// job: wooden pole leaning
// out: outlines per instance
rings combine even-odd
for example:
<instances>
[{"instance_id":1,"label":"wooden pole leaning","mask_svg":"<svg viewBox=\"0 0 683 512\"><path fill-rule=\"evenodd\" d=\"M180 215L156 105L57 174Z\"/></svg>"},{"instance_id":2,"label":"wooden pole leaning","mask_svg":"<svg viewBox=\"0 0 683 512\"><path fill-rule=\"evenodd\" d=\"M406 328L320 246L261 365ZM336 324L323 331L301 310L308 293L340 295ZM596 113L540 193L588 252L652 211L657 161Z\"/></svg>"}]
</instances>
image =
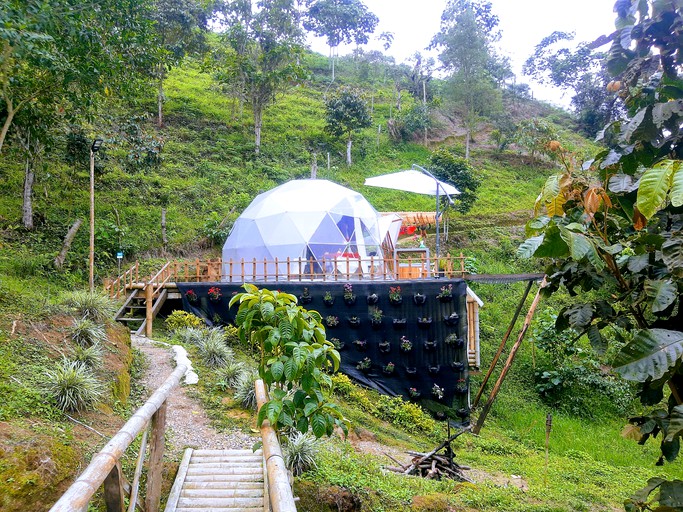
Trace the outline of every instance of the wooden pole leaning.
<instances>
[{"instance_id":1,"label":"wooden pole leaning","mask_svg":"<svg viewBox=\"0 0 683 512\"><path fill-rule=\"evenodd\" d=\"M113 438L92 458L90 463L77 479L53 506L49 512L79 512L86 509L90 500L100 486L105 480L132 442L148 424L154 414L164 405L172 390L176 387L187 370L187 366L180 364L166 380L152 395L143 406L139 408Z\"/></svg>"},{"instance_id":2,"label":"wooden pole leaning","mask_svg":"<svg viewBox=\"0 0 683 512\"><path fill-rule=\"evenodd\" d=\"M264 420L261 427L262 443L267 475L271 512L297 512L287 470L285 465L277 435L268 420ZM255 381L256 398L259 410L268 400L268 395L263 380L259 379Z\"/></svg>"}]
</instances>

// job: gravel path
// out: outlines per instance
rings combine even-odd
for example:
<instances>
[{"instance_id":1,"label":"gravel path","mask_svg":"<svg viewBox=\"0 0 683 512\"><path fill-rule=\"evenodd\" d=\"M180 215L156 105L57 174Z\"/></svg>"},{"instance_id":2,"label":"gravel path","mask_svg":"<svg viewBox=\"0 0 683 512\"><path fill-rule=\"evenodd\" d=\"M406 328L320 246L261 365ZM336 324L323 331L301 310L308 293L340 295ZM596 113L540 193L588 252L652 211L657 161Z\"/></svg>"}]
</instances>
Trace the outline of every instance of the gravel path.
<instances>
[{"instance_id":1,"label":"gravel path","mask_svg":"<svg viewBox=\"0 0 683 512\"><path fill-rule=\"evenodd\" d=\"M168 400L167 419L167 441L170 445L172 452L179 453L186 447L206 449L250 449L257 439L241 431L219 432L212 428L204 410L198 401L187 396L184 385L182 384L173 390ZM173 352L170 345L159 343L144 337L131 335L132 345L144 353L149 363L142 380L147 390L146 398L163 383L173 371Z\"/></svg>"}]
</instances>

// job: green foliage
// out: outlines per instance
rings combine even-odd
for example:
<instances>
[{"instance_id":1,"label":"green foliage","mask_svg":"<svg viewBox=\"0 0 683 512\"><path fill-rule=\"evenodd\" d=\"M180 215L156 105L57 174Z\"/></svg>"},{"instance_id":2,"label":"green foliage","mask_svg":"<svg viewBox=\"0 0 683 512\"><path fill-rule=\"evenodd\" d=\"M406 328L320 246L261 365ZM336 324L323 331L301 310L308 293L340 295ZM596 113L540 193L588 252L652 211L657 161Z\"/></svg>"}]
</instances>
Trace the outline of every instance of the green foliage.
<instances>
[{"instance_id":1,"label":"green foliage","mask_svg":"<svg viewBox=\"0 0 683 512\"><path fill-rule=\"evenodd\" d=\"M104 326L94 322L88 318L83 318L79 319L74 319L70 334L71 340L81 347L85 348L102 343L106 340L106 334Z\"/></svg>"},{"instance_id":2,"label":"green foliage","mask_svg":"<svg viewBox=\"0 0 683 512\"><path fill-rule=\"evenodd\" d=\"M464 159L457 156L452 152L445 148L441 148L433 153L431 157L431 164L433 172L438 178L452 184L460 191L459 195L452 197L455 201L454 209L461 213L467 213L472 207L477 198L477 190L482 182L475 176L475 171L469 162Z\"/></svg>"},{"instance_id":3,"label":"green foliage","mask_svg":"<svg viewBox=\"0 0 683 512\"><path fill-rule=\"evenodd\" d=\"M266 418L276 429L293 428L301 432L307 432L310 426L316 438L326 435L331 435L335 426L339 426L346 431L347 426L336 405L328 401L323 394L324 390L331 388L332 382L326 371L338 371L340 359L339 354L325 338L325 332L320 314L314 311L308 311L297 305L297 298L292 295L258 288L250 284L244 284L245 292L235 295L229 305L239 304L236 320L241 340L257 348L260 354L259 375L270 388L271 400L261 407L258 417L259 426ZM295 393L290 397L288 390Z\"/></svg>"},{"instance_id":4,"label":"green foliage","mask_svg":"<svg viewBox=\"0 0 683 512\"><path fill-rule=\"evenodd\" d=\"M107 296L97 292L91 293L87 291L77 290L66 294L62 301L62 304L72 309L78 316L101 324L111 320L116 311L116 305L114 301Z\"/></svg>"},{"instance_id":5,"label":"green foliage","mask_svg":"<svg viewBox=\"0 0 683 512\"><path fill-rule=\"evenodd\" d=\"M361 0L347 0L343 2L332 0L310 0L307 2L308 8L303 23L306 30L313 32L316 36L325 37L330 48L335 48L343 43L361 45L366 44L379 21L376 15L369 11Z\"/></svg>"},{"instance_id":6,"label":"green foliage","mask_svg":"<svg viewBox=\"0 0 683 512\"><path fill-rule=\"evenodd\" d=\"M338 138L345 137L348 145L347 154L347 165L351 165L350 154L350 146L353 134L358 132L362 129L371 126L372 122L371 114L366 101L360 91L346 87L342 87L333 95L329 97L325 103L325 123L326 121L325 131Z\"/></svg>"},{"instance_id":7,"label":"green foliage","mask_svg":"<svg viewBox=\"0 0 683 512\"><path fill-rule=\"evenodd\" d=\"M180 327L173 332L172 340L179 343L195 345L199 346L204 339L205 335L205 327L198 328L192 327Z\"/></svg>"},{"instance_id":8,"label":"green foliage","mask_svg":"<svg viewBox=\"0 0 683 512\"><path fill-rule=\"evenodd\" d=\"M166 318L165 323L168 330L175 334L182 329L187 328L200 329L205 325L202 319L191 313L181 310L175 310Z\"/></svg>"},{"instance_id":9,"label":"green foliage","mask_svg":"<svg viewBox=\"0 0 683 512\"><path fill-rule=\"evenodd\" d=\"M101 347L97 344L94 344L90 346L80 346L75 347L74 352L73 360L83 365L88 368L95 370L101 368L103 364L103 355Z\"/></svg>"},{"instance_id":10,"label":"green foliage","mask_svg":"<svg viewBox=\"0 0 683 512\"><path fill-rule=\"evenodd\" d=\"M285 441L283 445L283 456L285 464L294 476L298 476L316 467L316 457L320 448L318 439L313 436L309 433L303 433L295 431L285 437Z\"/></svg>"},{"instance_id":11,"label":"green foliage","mask_svg":"<svg viewBox=\"0 0 683 512\"><path fill-rule=\"evenodd\" d=\"M49 398L53 401L60 410L69 412L74 411L81 411L92 408L103 396L103 387L89 368L81 363L65 359L55 365L52 370L46 371L44 381L44 389Z\"/></svg>"},{"instance_id":12,"label":"green foliage","mask_svg":"<svg viewBox=\"0 0 683 512\"><path fill-rule=\"evenodd\" d=\"M225 365L233 359L234 355L233 351L225 344L223 335L212 334L212 331L205 331L203 339L199 342L199 353L205 365L214 368L220 367Z\"/></svg>"},{"instance_id":13,"label":"green foliage","mask_svg":"<svg viewBox=\"0 0 683 512\"><path fill-rule=\"evenodd\" d=\"M515 136L515 143L524 148L534 157L537 153L549 156L553 154L549 147L550 142L557 139L557 134L553 127L544 121L538 119L522 120L517 128Z\"/></svg>"},{"instance_id":14,"label":"green foliage","mask_svg":"<svg viewBox=\"0 0 683 512\"><path fill-rule=\"evenodd\" d=\"M228 361L222 366L217 369L216 376L217 386L224 391L228 388L235 388L240 376L246 369L245 364L233 359L233 360Z\"/></svg>"},{"instance_id":15,"label":"green foliage","mask_svg":"<svg viewBox=\"0 0 683 512\"><path fill-rule=\"evenodd\" d=\"M256 409L257 403L255 391L255 382L259 377L258 373L253 370L247 370L240 372L235 381L234 388L234 397L245 409Z\"/></svg>"}]
</instances>

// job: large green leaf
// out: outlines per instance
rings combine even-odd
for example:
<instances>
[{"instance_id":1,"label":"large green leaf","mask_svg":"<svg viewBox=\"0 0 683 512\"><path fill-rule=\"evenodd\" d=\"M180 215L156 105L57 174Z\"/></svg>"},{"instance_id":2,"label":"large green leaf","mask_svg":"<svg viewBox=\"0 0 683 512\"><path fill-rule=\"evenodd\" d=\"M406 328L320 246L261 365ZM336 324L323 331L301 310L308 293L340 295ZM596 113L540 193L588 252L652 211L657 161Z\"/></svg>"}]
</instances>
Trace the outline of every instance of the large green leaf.
<instances>
[{"instance_id":1,"label":"large green leaf","mask_svg":"<svg viewBox=\"0 0 683 512\"><path fill-rule=\"evenodd\" d=\"M538 248L542 243L544 239L544 235L540 235L529 238L522 243L519 247L517 251L518 258L519 257L527 259L532 257Z\"/></svg>"},{"instance_id":2,"label":"large green leaf","mask_svg":"<svg viewBox=\"0 0 683 512\"><path fill-rule=\"evenodd\" d=\"M600 355L604 354L607 348L607 343L601 333L599 328L595 323L589 326L587 331L587 335L594 351Z\"/></svg>"},{"instance_id":3,"label":"large green leaf","mask_svg":"<svg viewBox=\"0 0 683 512\"><path fill-rule=\"evenodd\" d=\"M614 360L614 368L623 378L633 381L643 382L648 379L657 380L663 377L680 359L683 354L683 332L663 329L644 329L637 332L630 343L623 347Z\"/></svg>"},{"instance_id":4,"label":"large green leaf","mask_svg":"<svg viewBox=\"0 0 683 512\"><path fill-rule=\"evenodd\" d=\"M666 160L645 171L641 178L637 196L637 200L636 204L640 212L648 219L649 219L661 208L665 201L669 190L671 187L671 178L674 171L673 160Z\"/></svg>"},{"instance_id":5,"label":"large green leaf","mask_svg":"<svg viewBox=\"0 0 683 512\"><path fill-rule=\"evenodd\" d=\"M645 280L644 289L648 297L652 299L652 302L651 306L654 313L660 312L665 310L677 299L678 293L677 286L670 280Z\"/></svg>"},{"instance_id":6,"label":"large green leaf","mask_svg":"<svg viewBox=\"0 0 683 512\"><path fill-rule=\"evenodd\" d=\"M662 254L664 262L672 273L679 274L683 271L683 238L679 237L673 237L662 244Z\"/></svg>"},{"instance_id":7,"label":"large green leaf","mask_svg":"<svg viewBox=\"0 0 683 512\"><path fill-rule=\"evenodd\" d=\"M564 240L568 247L572 258L578 261L585 258L598 270L602 270L605 266L604 262L599 256L595 247L595 246L589 238L582 234L571 231L564 226L560 226L560 234L562 239Z\"/></svg>"},{"instance_id":8,"label":"large green leaf","mask_svg":"<svg viewBox=\"0 0 683 512\"><path fill-rule=\"evenodd\" d=\"M589 303L585 304L575 304L567 308L563 313L563 314L568 320L570 327L579 332L583 331L592 319L594 310L592 304Z\"/></svg>"},{"instance_id":9,"label":"large green leaf","mask_svg":"<svg viewBox=\"0 0 683 512\"><path fill-rule=\"evenodd\" d=\"M567 243L561 238L559 228L552 223L547 229L543 240L539 247L535 250L534 257L544 257L559 258L569 256L569 249Z\"/></svg>"},{"instance_id":10,"label":"large green leaf","mask_svg":"<svg viewBox=\"0 0 683 512\"><path fill-rule=\"evenodd\" d=\"M674 207L679 207L683 205L683 166L681 165L681 161L676 161L673 166L674 167L674 171L672 175L672 185L670 195L671 202Z\"/></svg>"},{"instance_id":11,"label":"large green leaf","mask_svg":"<svg viewBox=\"0 0 683 512\"><path fill-rule=\"evenodd\" d=\"M674 510L680 511L683 507L683 481L679 480L674 480L672 481L666 481L661 484L659 499L660 507L670 507Z\"/></svg>"},{"instance_id":12,"label":"large green leaf","mask_svg":"<svg viewBox=\"0 0 683 512\"><path fill-rule=\"evenodd\" d=\"M325 435L327 431L327 423L326 419L324 415L320 413L315 413L312 417L310 422L311 424L312 430L316 438L319 438Z\"/></svg>"},{"instance_id":13,"label":"large green leaf","mask_svg":"<svg viewBox=\"0 0 683 512\"><path fill-rule=\"evenodd\" d=\"M608 184L608 188L611 192L616 193L626 193L631 192L638 187L634 184L633 177L627 174L620 173L610 177Z\"/></svg>"}]
</instances>

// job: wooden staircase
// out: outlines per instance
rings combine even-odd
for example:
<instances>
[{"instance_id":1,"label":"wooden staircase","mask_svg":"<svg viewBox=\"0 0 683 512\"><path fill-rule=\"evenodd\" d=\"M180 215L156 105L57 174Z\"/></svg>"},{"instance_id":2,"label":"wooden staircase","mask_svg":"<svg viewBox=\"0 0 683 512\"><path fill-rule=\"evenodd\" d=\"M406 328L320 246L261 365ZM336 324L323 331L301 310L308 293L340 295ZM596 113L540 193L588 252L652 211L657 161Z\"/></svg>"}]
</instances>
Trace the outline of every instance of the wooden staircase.
<instances>
[{"instance_id":1,"label":"wooden staircase","mask_svg":"<svg viewBox=\"0 0 683 512\"><path fill-rule=\"evenodd\" d=\"M263 512L269 510L267 490L267 483L263 453L260 449L254 453L250 450L195 450L188 448L185 452L164 512Z\"/></svg>"},{"instance_id":2,"label":"wooden staircase","mask_svg":"<svg viewBox=\"0 0 683 512\"><path fill-rule=\"evenodd\" d=\"M129 327L132 333L139 335L144 334L147 323L147 299L143 290L135 289L128 295L123 305L118 311L115 316L115 320ZM152 307L152 318L155 318L168 297L169 293L168 289L163 289L153 298Z\"/></svg>"}]
</instances>

